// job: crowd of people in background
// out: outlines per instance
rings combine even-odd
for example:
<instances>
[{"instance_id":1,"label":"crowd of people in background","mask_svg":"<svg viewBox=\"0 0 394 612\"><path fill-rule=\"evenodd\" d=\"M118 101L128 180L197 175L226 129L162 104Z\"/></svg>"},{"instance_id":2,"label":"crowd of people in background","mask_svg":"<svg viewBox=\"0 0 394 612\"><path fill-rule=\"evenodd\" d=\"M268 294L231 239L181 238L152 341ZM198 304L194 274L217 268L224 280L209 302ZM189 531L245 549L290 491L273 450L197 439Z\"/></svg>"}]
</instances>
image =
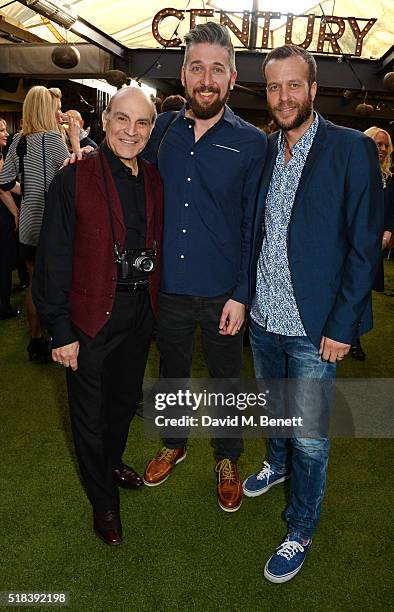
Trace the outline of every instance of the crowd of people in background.
<instances>
[{"instance_id":1,"label":"crowd of people in background","mask_svg":"<svg viewBox=\"0 0 394 612\"><path fill-rule=\"evenodd\" d=\"M384 274L383 259L385 255L391 247L393 239L394 229L394 185L391 172L393 147L392 140L390 134L385 130L376 126L367 129L364 133L368 136L373 139L377 147L379 161L382 177L382 181L384 193L384 228L381 247L382 257L376 278L373 286L373 290L379 292L384 292ZM361 345L360 338L356 343L351 346L350 354L355 360L364 361L366 357L365 351Z\"/></svg>"},{"instance_id":2,"label":"crowd of people in background","mask_svg":"<svg viewBox=\"0 0 394 612\"><path fill-rule=\"evenodd\" d=\"M26 289L26 311L29 328L30 340L27 349L30 360L37 358L50 361L50 342L41 323L31 296L31 281L33 273L35 257L48 190L53 178L71 152L77 153L82 146L97 147L96 143L90 139L83 129L83 121L79 111L71 110L67 113L62 113L61 102L62 92L57 88L47 88L43 86L35 86L29 90L24 101L22 113L21 130L15 134L8 148L6 158L1 160L1 205L0 209L1 215L1 301L0 312L3 319L17 316L19 311L11 308L10 301L13 268L15 264L17 249L21 258L25 263L28 274L28 285ZM6 147L8 134L5 121L1 119L1 145Z\"/></svg>"}]
</instances>

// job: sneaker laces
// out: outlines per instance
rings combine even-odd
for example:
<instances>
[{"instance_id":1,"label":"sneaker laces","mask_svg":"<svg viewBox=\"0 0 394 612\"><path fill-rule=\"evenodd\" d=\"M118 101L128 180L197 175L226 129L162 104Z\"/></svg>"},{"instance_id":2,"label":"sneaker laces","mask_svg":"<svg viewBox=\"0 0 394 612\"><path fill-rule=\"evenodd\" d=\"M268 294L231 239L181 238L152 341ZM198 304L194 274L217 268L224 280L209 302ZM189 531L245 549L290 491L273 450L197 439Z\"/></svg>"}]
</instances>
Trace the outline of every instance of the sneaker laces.
<instances>
[{"instance_id":1,"label":"sneaker laces","mask_svg":"<svg viewBox=\"0 0 394 612\"><path fill-rule=\"evenodd\" d=\"M284 557L288 560L292 559L297 552L304 552L304 548L301 543L294 540L286 539L277 549L276 554Z\"/></svg>"},{"instance_id":2,"label":"sneaker laces","mask_svg":"<svg viewBox=\"0 0 394 612\"><path fill-rule=\"evenodd\" d=\"M269 463L265 461L264 460L263 467L256 477L257 480L262 480L266 478L268 482L269 477L274 474L274 472L271 468Z\"/></svg>"},{"instance_id":3,"label":"sneaker laces","mask_svg":"<svg viewBox=\"0 0 394 612\"><path fill-rule=\"evenodd\" d=\"M215 471L219 473L219 480L225 480L232 481L236 480L236 468L235 463L228 459L223 459L215 466Z\"/></svg>"},{"instance_id":4,"label":"sneaker laces","mask_svg":"<svg viewBox=\"0 0 394 612\"><path fill-rule=\"evenodd\" d=\"M172 449L165 447L163 447L159 452L156 457L157 461L159 461L163 460L170 464L173 462L174 458L174 454L176 451L176 449Z\"/></svg>"}]
</instances>

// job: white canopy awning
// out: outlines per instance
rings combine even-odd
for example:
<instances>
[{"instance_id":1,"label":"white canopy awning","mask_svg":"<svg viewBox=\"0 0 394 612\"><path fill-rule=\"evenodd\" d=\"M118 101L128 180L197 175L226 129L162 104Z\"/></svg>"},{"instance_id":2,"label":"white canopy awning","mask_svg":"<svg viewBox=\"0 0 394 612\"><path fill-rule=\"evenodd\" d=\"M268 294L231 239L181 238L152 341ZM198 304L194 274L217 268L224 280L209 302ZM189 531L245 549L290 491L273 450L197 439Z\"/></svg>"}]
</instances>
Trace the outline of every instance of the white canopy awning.
<instances>
[{"instance_id":1,"label":"white canopy awning","mask_svg":"<svg viewBox=\"0 0 394 612\"><path fill-rule=\"evenodd\" d=\"M113 37L119 42L130 48L157 48L161 46L152 33L152 19L161 10L170 7L184 13L184 18L180 21L178 17L169 16L163 19L159 27L161 35L166 39L173 39L178 35L181 39L190 27L190 9L218 10L223 9L236 11L251 10L253 4L252 0L145 0L72 0L67 3L53 0L54 5L63 6ZM310 47L311 52L316 48L322 10L327 17L333 15L344 19L345 30L339 41L341 51L347 54L354 54L356 40L348 18L353 17L363 19L376 18L377 20L363 39L362 58L379 58L393 45L394 35L394 3L390 0L365 0L358 2L351 0L324 0L320 3L311 4L311 0L258 0L259 11L288 13L308 15L312 14L316 16L313 37ZM16 25L27 29L44 40L54 43L65 37L70 42L82 41L78 36L58 25L47 21L34 11L18 2L14 2L0 11L4 15ZM286 18L272 17L269 27L270 32L268 44L271 48L285 43ZM292 41L298 44L305 39L307 19L303 18L294 19ZM261 46L264 20L259 19L256 47ZM219 21L221 15L217 11L213 17L195 16L196 23L208 20ZM241 30L242 13L228 15L235 25ZM337 32L340 26L334 23L327 27L327 31ZM242 47L241 41L233 35L235 45ZM362 31L367 22L360 21L358 25ZM324 45L324 52L331 50L327 41Z\"/></svg>"}]
</instances>

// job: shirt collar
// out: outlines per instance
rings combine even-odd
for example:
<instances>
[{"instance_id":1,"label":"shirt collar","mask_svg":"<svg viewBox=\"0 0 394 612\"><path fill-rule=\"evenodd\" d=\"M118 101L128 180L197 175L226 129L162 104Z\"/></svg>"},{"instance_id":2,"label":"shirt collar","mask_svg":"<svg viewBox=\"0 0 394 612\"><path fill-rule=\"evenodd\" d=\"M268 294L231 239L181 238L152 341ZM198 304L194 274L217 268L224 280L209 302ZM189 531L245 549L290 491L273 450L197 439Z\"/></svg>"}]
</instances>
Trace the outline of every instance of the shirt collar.
<instances>
[{"instance_id":1,"label":"shirt collar","mask_svg":"<svg viewBox=\"0 0 394 612\"><path fill-rule=\"evenodd\" d=\"M219 121L223 120L227 122L234 127L236 124L236 120L234 112L226 105L225 105L223 114ZM180 116L184 118L187 108L186 104L185 104L180 111Z\"/></svg>"},{"instance_id":2,"label":"shirt collar","mask_svg":"<svg viewBox=\"0 0 394 612\"><path fill-rule=\"evenodd\" d=\"M118 174L126 171L127 173L132 175L131 169L122 162L113 152L108 146L105 140L102 146L103 146L103 151L108 162L111 170L111 174ZM137 179L142 173L142 164L141 164L138 156L137 155L138 170L138 174Z\"/></svg>"},{"instance_id":3,"label":"shirt collar","mask_svg":"<svg viewBox=\"0 0 394 612\"><path fill-rule=\"evenodd\" d=\"M307 155L311 146L318 127L319 121L318 113L314 112L315 117L314 120L308 129L292 148L291 152L293 156L299 153ZM285 139L284 134L282 129L279 134L278 145L278 150L280 151L284 149L285 145Z\"/></svg>"},{"instance_id":4,"label":"shirt collar","mask_svg":"<svg viewBox=\"0 0 394 612\"><path fill-rule=\"evenodd\" d=\"M225 104L225 108L223 118L226 122L230 123L233 127L236 125L236 120L234 112L226 105Z\"/></svg>"}]
</instances>

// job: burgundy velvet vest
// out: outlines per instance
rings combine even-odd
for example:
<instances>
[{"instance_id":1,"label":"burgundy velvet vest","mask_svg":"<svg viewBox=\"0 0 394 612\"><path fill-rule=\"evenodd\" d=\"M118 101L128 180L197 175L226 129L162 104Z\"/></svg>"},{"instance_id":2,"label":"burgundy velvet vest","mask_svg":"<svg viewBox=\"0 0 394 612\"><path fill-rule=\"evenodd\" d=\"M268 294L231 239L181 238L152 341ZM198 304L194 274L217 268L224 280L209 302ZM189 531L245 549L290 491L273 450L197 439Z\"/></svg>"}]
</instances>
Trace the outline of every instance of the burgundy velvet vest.
<instances>
[{"instance_id":1,"label":"burgundy velvet vest","mask_svg":"<svg viewBox=\"0 0 394 612\"><path fill-rule=\"evenodd\" d=\"M70 295L70 309L71 319L75 325L90 337L95 337L111 316L115 295L117 271L113 250L113 240L105 186L102 173L103 165L106 173L109 195L111 199L116 239L119 244L123 245L126 232L120 200L107 162L103 153L99 149L96 154L77 163L76 170L75 201L77 222L73 247L73 262L72 283ZM156 315L160 273L160 260L162 244L163 209L163 195L161 181L157 169L143 160L139 159L143 170L146 204L146 246L151 248L155 239L157 244L157 262L156 271L149 276L149 290L152 309Z\"/></svg>"}]
</instances>

